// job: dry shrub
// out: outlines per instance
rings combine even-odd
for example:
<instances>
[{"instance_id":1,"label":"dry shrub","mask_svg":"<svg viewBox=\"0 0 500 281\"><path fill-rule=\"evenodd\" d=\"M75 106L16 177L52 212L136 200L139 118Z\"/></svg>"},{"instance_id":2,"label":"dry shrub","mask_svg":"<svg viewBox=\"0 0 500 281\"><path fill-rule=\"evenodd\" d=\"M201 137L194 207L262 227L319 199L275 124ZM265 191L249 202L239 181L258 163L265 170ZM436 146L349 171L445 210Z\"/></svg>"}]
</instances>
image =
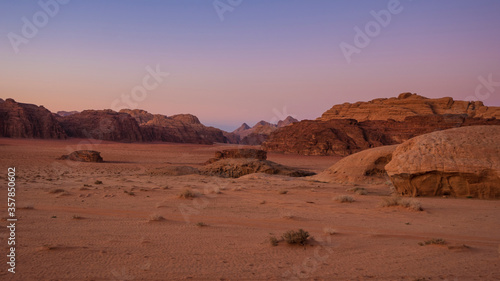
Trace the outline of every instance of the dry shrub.
<instances>
[{"instance_id":1,"label":"dry shrub","mask_svg":"<svg viewBox=\"0 0 500 281\"><path fill-rule=\"evenodd\" d=\"M287 243L290 244L297 244L304 245L309 237L309 233L308 232L303 230L304 229L299 229L298 231L290 230L286 232L282 235L283 240Z\"/></svg>"},{"instance_id":2,"label":"dry shrub","mask_svg":"<svg viewBox=\"0 0 500 281\"><path fill-rule=\"evenodd\" d=\"M179 198L187 199L191 199L196 197L195 193L189 189L185 189L184 191L179 194Z\"/></svg>"},{"instance_id":3,"label":"dry shrub","mask_svg":"<svg viewBox=\"0 0 500 281\"><path fill-rule=\"evenodd\" d=\"M153 214L149 216L149 221L151 222L158 221L162 221L166 219L162 216L158 214Z\"/></svg>"},{"instance_id":4,"label":"dry shrub","mask_svg":"<svg viewBox=\"0 0 500 281\"><path fill-rule=\"evenodd\" d=\"M403 198L401 197L393 196L391 197L385 198L381 201L379 205L382 207L400 206L416 211L422 211L423 209L420 202L414 199Z\"/></svg>"},{"instance_id":5,"label":"dry shrub","mask_svg":"<svg viewBox=\"0 0 500 281\"><path fill-rule=\"evenodd\" d=\"M346 195L339 195L341 196L337 196L334 200L339 202L342 203L351 203L355 201L353 197Z\"/></svg>"}]
</instances>

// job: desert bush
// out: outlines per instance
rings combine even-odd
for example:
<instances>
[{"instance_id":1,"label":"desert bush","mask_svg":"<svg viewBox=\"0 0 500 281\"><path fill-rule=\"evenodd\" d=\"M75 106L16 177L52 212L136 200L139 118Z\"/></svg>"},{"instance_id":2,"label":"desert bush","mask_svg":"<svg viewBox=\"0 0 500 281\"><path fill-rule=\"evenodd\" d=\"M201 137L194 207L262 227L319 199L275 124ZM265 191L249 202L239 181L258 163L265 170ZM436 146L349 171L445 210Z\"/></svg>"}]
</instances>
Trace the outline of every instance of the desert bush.
<instances>
[{"instance_id":1,"label":"desert bush","mask_svg":"<svg viewBox=\"0 0 500 281\"><path fill-rule=\"evenodd\" d=\"M386 198L385 198L378 204L382 207L400 206L413 210L418 211L422 211L423 209L420 202L416 200L394 196Z\"/></svg>"},{"instance_id":2,"label":"desert bush","mask_svg":"<svg viewBox=\"0 0 500 281\"><path fill-rule=\"evenodd\" d=\"M99 180L96 180L94 183L94 184L99 185L99 184L103 184L103 182Z\"/></svg>"},{"instance_id":3,"label":"desert bush","mask_svg":"<svg viewBox=\"0 0 500 281\"><path fill-rule=\"evenodd\" d=\"M446 241L444 239L440 238L432 238L434 239L427 240L423 242L419 242L420 247L421 246L428 245L442 245L446 244Z\"/></svg>"},{"instance_id":4,"label":"desert bush","mask_svg":"<svg viewBox=\"0 0 500 281\"><path fill-rule=\"evenodd\" d=\"M335 201L337 201L341 203L351 203L355 201L353 197L346 195L340 195L342 196L337 196L335 199Z\"/></svg>"},{"instance_id":5,"label":"desert bush","mask_svg":"<svg viewBox=\"0 0 500 281\"><path fill-rule=\"evenodd\" d=\"M273 236L269 238L270 242L271 245L274 246L278 246L279 240L274 236Z\"/></svg>"},{"instance_id":6,"label":"desert bush","mask_svg":"<svg viewBox=\"0 0 500 281\"><path fill-rule=\"evenodd\" d=\"M323 230L324 233L328 235L333 235L337 233L335 229L327 227L326 226Z\"/></svg>"},{"instance_id":7,"label":"desert bush","mask_svg":"<svg viewBox=\"0 0 500 281\"><path fill-rule=\"evenodd\" d=\"M190 199L196 197L195 193L193 192L189 189L185 189L184 191L179 194L179 198L188 199Z\"/></svg>"},{"instance_id":8,"label":"desert bush","mask_svg":"<svg viewBox=\"0 0 500 281\"><path fill-rule=\"evenodd\" d=\"M278 193L283 195L288 193L288 191L286 190L285 190L278 191L280 192Z\"/></svg>"},{"instance_id":9,"label":"desert bush","mask_svg":"<svg viewBox=\"0 0 500 281\"><path fill-rule=\"evenodd\" d=\"M286 232L282 235L283 240L287 243L290 244L297 244L304 245L309 237L309 233L308 232L303 230L304 229L299 229L298 231L290 230Z\"/></svg>"},{"instance_id":10,"label":"desert bush","mask_svg":"<svg viewBox=\"0 0 500 281\"><path fill-rule=\"evenodd\" d=\"M197 225L196 226L200 227L204 227L209 226L203 222L199 222L195 224Z\"/></svg>"},{"instance_id":11,"label":"desert bush","mask_svg":"<svg viewBox=\"0 0 500 281\"><path fill-rule=\"evenodd\" d=\"M78 215L74 215L73 214L72 219L79 220L84 218Z\"/></svg>"}]
</instances>

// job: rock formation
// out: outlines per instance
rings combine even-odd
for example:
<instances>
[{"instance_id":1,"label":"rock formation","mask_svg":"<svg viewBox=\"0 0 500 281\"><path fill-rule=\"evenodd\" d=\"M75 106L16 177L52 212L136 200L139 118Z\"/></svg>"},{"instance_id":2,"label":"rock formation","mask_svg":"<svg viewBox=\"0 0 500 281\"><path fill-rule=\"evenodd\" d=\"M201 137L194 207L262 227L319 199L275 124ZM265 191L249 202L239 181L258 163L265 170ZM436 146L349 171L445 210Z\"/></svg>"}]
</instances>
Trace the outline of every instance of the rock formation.
<instances>
[{"instance_id":1,"label":"rock formation","mask_svg":"<svg viewBox=\"0 0 500 281\"><path fill-rule=\"evenodd\" d=\"M66 138L66 134L57 121L53 114L48 110L42 106L38 106L31 104L19 103L12 99L9 98L0 103L0 137L25 138L62 139Z\"/></svg>"},{"instance_id":2,"label":"rock formation","mask_svg":"<svg viewBox=\"0 0 500 281\"><path fill-rule=\"evenodd\" d=\"M314 120L305 120L285 127L273 132L262 146L264 150L309 155L333 155L346 156L373 147L397 144L419 135L435 131L464 126L481 125L500 125L500 119L471 118L466 115L419 115L407 117L402 121L386 120L369 120L361 122L351 119L334 119L326 121Z\"/></svg>"},{"instance_id":3,"label":"rock formation","mask_svg":"<svg viewBox=\"0 0 500 281\"><path fill-rule=\"evenodd\" d=\"M58 115L64 117L64 116L68 116L73 114L80 113L77 111L59 111L55 113Z\"/></svg>"},{"instance_id":4,"label":"rock formation","mask_svg":"<svg viewBox=\"0 0 500 281\"><path fill-rule=\"evenodd\" d=\"M103 162L103 159L98 151L86 150L78 150L80 151L75 151L71 153L68 155L64 155L58 158L58 160L68 160L84 162Z\"/></svg>"},{"instance_id":5,"label":"rock formation","mask_svg":"<svg viewBox=\"0 0 500 281\"><path fill-rule=\"evenodd\" d=\"M227 150L217 151L215 153L215 157L208 160L205 164L209 164L223 159L233 159L242 158L262 160L266 160L267 158L267 152L262 150L254 149L231 149Z\"/></svg>"},{"instance_id":6,"label":"rock formation","mask_svg":"<svg viewBox=\"0 0 500 281\"><path fill-rule=\"evenodd\" d=\"M78 138L90 138L102 140L129 142L135 142L148 141L149 139L144 139L141 129L134 118L128 114L124 113L120 113L110 110L86 110L82 112L63 117L57 117L62 127L68 136Z\"/></svg>"},{"instance_id":7,"label":"rock formation","mask_svg":"<svg viewBox=\"0 0 500 281\"><path fill-rule=\"evenodd\" d=\"M373 184L384 183L389 179L385 169L386 164L392 159L392 154L398 145L391 145L389 146L383 146L369 149L353 154L342 159L324 171L315 176L311 179L327 182L332 182L346 184Z\"/></svg>"},{"instance_id":8,"label":"rock formation","mask_svg":"<svg viewBox=\"0 0 500 281\"><path fill-rule=\"evenodd\" d=\"M470 127L456 128L422 135L409 140L398 146L394 152L392 159L385 168L396 189L401 195L418 196L439 196L446 195L458 197L500 198L500 126L472 126Z\"/></svg>"},{"instance_id":9,"label":"rock formation","mask_svg":"<svg viewBox=\"0 0 500 281\"><path fill-rule=\"evenodd\" d=\"M396 98L381 98L366 102L346 103L334 106L323 114L318 120L325 121L335 119L354 119L358 121L375 120L390 120L402 121L408 116L426 115L461 114L466 114L470 117L483 118L490 118L495 117L500 120L500 107L487 107L480 101L471 102L467 101L455 101L452 97L447 97L436 99L430 99L416 94L406 93L402 93Z\"/></svg>"},{"instance_id":10,"label":"rock formation","mask_svg":"<svg viewBox=\"0 0 500 281\"><path fill-rule=\"evenodd\" d=\"M204 175L232 178L236 178L253 173L262 173L280 175L284 175L294 177L300 177L314 175L314 173L293 168L285 166L266 160L240 158L238 159L224 159L205 166L199 170Z\"/></svg>"},{"instance_id":11,"label":"rock formation","mask_svg":"<svg viewBox=\"0 0 500 281\"><path fill-rule=\"evenodd\" d=\"M257 122L253 127L249 127L245 122L237 129L230 134L238 135L240 139L239 143L247 145L259 145L267 139L270 134L280 128L299 121L289 115L285 120L278 121L278 124L274 124L264 121Z\"/></svg>"}]
</instances>

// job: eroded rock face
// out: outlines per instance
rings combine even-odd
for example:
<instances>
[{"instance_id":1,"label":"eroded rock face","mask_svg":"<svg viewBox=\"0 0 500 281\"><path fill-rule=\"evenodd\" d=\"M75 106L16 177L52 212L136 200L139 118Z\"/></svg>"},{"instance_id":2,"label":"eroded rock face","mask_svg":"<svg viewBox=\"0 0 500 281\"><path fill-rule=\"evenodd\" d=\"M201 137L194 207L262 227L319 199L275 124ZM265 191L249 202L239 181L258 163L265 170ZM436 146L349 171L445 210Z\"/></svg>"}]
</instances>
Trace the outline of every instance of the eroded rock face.
<instances>
[{"instance_id":1,"label":"eroded rock face","mask_svg":"<svg viewBox=\"0 0 500 281\"><path fill-rule=\"evenodd\" d=\"M262 160L266 160L267 158L267 152L262 150L254 149L231 149L227 150L224 150L215 152L215 157L210 159L205 163L208 164L224 159L235 159L242 158Z\"/></svg>"},{"instance_id":2,"label":"eroded rock face","mask_svg":"<svg viewBox=\"0 0 500 281\"><path fill-rule=\"evenodd\" d=\"M289 116L283 120L279 120L277 124L273 124L265 121L261 121L257 123L252 127L251 127L244 123L237 129L230 134L239 136L240 141L237 143L248 145L259 145L263 143L268 137L271 133L275 131L279 128L287 126L299 121L294 118Z\"/></svg>"},{"instance_id":3,"label":"eroded rock face","mask_svg":"<svg viewBox=\"0 0 500 281\"><path fill-rule=\"evenodd\" d=\"M58 117L59 122L68 136L78 138L90 138L102 140L129 142L134 142L149 141L145 139L138 124L134 118L128 114L116 112L111 110L86 110L82 112L63 117Z\"/></svg>"},{"instance_id":4,"label":"eroded rock face","mask_svg":"<svg viewBox=\"0 0 500 281\"><path fill-rule=\"evenodd\" d=\"M374 184L383 183L388 180L388 176L386 172L385 167L392 158L392 154L398 145L391 145L389 146L383 146L369 149L353 154L342 159L326 170L313 177L313 179L321 181L348 184Z\"/></svg>"},{"instance_id":5,"label":"eroded rock face","mask_svg":"<svg viewBox=\"0 0 500 281\"><path fill-rule=\"evenodd\" d=\"M248 174L257 173L262 173L280 175L284 175L294 177L310 176L316 174L314 173L285 166L270 161L264 160L240 158L238 159L224 159L205 166L199 171L204 175L224 177L227 178L237 178Z\"/></svg>"},{"instance_id":6,"label":"eroded rock face","mask_svg":"<svg viewBox=\"0 0 500 281\"><path fill-rule=\"evenodd\" d=\"M456 128L422 135L409 140L398 146L394 152L392 159L385 168L397 191L402 195L415 196L439 196L446 195L458 197L500 198L500 126L472 126L470 127Z\"/></svg>"},{"instance_id":7,"label":"eroded rock face","mask_svg":"<svg viewBox=\"0 0 500 281\"><path fill-rule=\"evenodd\" d=\"M500 107L488 107L479 101L472 102L466 101L455 101L452 97L447 97L436 99L430 99L416 94L406 93L402 93L396 98L381 98L366 102L346 103L334 106L323 114L318 120L324 121L334 119L353 119L358 121L375 120L390 120L402 121L407 117L421 115L465 114L469 117L484 118L490 118L495 117L500 120Z\"/></svg>"},{"instance_id":8,"label":"eroded rock face","mask_svg":"<svg viewBox=\"0 0 500 281\"><path fill-rule=\"evenodd\" d=\"M83 162L103 162L103 159L98 151L86 150L78 150L80 151L75 151L68 155L64 155L58 158L58 160L67 160Z\"/></svg>"},{"instance_id":9,"label":"eroded rock face","mask_svg":"<svg viewBox=\"0 0 500 281\"><path fill-rule=\"evenodd\" d=\"M282 128L272 133L262 145L264 150L309 155L333 155L346 156L370 148L386 145L399 144L413 137L435 131L464 126L483 125L500 125L500 119L493 119L471 118L464 115L420 115L408 117L403 121L385 120L371 120L360 122L350 119L335 119L326 121L316 120L305 120Z\"/></svg>"},{"instance_id":10,"label":"eroded rock face","mask_svg":"<svg viewBox=\"0 0 500 281\"><path fill-rule=\"evenodd\" d=\"M38 106L31 104L19 103L10 98L0 103L0 137L26 138L63 139L67 137L63 129L59 124L53 114L48 110L42 106Z\"/></svg>"}]
</instances>

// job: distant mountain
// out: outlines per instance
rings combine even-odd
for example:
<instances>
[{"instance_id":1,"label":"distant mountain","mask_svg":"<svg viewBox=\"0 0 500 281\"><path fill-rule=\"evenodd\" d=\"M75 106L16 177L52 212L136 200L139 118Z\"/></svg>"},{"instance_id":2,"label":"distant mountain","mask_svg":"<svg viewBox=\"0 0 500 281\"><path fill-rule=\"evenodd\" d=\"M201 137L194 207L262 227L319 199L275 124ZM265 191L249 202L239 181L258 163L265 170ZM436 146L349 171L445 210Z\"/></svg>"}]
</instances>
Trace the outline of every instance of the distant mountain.
<instances>
[{"instance_id":1,"label":"distant mountain","mask_svg":"<svg viewBox=\"0 0 500 281\"><path fill-rule=\"evenodd\" d=\"M42 106L38 106L31 104L19 103L12 99L8 98L4 101L0 102L0 137L24 138L63 139L67 137L65 132L56 119L54 114Z\"/></svg>"},{"instance_id":2,"label":"distant mountain","mask_svg":"<svg viewBox=\"0 0 500 281\"><path fill-rule=\"evenodd\" d=\"M60 116L68 116L73 114L80 113L77 111L58 111L56 114Z\"/></svg>"},{"instance_id":3,"label":"distant mountain","mask_svg":"<svg viewBox=\"0 0 500 281\"><path fill-rule=\"evenodd\" d=\"M245 122L237 129L230 134L237 135L240 139L239 143L243 144L254 145L259 145L266 140L269 135L270 134L279 128L299 121L289 115L285 120L280 120L277 124L273 124L263 120L256 123L253 127L249 127Z\"/></svg>"},{"instance_id":4,"label":"distant mountain","mask_svg":"<svg viewBox=\"0 0 500 281\"><path fill-rule=\"evenodd\" d=\"M188 143L211 144L215 142L228 142L232 141L225 135L229 133L216 128L204 126L195 115L187 114L179 114L168 117L164 115L149 113L143 110L124 110L117 112L110 110L87 110L80 112L59 112L55 115L43 107L30 104L18 103L12 99L7 99L6 101L0 100L0 137L29 138L54 138L59 139L68 137L83 138L90 138L104 140L126 142L145 142L158 141Z\"/></svg>"}]
</instances>

